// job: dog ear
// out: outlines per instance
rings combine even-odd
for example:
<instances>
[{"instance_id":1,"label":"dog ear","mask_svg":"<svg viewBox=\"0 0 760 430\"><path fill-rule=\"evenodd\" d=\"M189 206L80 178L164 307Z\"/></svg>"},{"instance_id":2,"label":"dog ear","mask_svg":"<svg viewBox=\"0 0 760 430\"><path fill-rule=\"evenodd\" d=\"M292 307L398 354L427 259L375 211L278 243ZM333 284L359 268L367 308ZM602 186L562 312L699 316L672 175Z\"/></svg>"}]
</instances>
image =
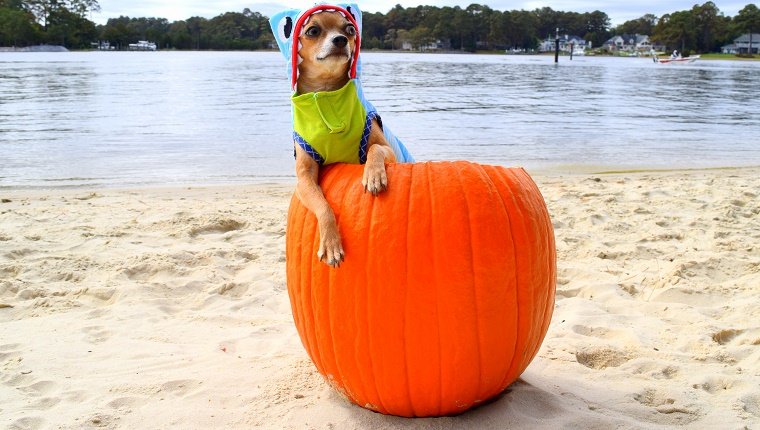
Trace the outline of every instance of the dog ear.
<instances>
[{"instance_id":1,"label":"dog ear","mask_svg":"<svg viewBox=\"0 0 760 430\"><path fill-rule=\"evenodd\" d=\"M279 13L272 16L269 21L272 32L279 48L284 57L288 60L291 58L291 51L293 40L293 33L296 20L301 10L290 9Z\"/></svg>"}]
</instances>

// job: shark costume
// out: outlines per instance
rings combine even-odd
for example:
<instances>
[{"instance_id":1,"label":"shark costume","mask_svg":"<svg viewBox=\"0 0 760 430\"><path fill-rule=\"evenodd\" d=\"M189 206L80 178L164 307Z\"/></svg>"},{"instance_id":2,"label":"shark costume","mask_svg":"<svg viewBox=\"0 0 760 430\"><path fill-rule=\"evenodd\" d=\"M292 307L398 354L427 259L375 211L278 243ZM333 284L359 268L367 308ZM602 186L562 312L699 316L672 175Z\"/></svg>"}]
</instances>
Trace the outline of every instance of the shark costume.
<instances>
[{"instance_id":1,"label":"shark costume","mask_svg":"<svg viewBox=\"0 0 760 430\"><path fill-rule=\"evenodd\" d=\"M382 126L381 119L373 105L365 99L360 80L361 65L360 56L360 38L362 22L361 12L356 4L345 4L335 5L321 4L306 10L287 10L274 15L269 21L279 49L288 62L288 74L291 80L292 104L293 140L321 165L325 165L339 162L362 164L366 162L369 137L374 118L380 126L386 139L394 152L397 162L415 162L406 148L388 128ZM356 27L356 44L349 70L350 81L339 90L299 94L297 86L300 43L298 39L311 15L325 11L338 11Z\"/></svg>"}]
</instances>

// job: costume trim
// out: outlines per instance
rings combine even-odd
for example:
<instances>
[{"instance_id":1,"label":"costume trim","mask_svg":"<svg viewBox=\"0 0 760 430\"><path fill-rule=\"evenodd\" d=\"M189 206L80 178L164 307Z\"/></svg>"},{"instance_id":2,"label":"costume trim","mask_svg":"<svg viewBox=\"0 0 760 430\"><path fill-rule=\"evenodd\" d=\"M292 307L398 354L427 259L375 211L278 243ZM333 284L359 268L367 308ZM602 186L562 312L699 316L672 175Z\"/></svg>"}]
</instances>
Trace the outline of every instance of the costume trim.
<instances>
[{"instance_id":1,"label":"costume trim","mask_svg":"<svg viewBox=\"0 0 760 430\"><path fill-rule=\"evenodd\" d=\"M373 119L379 118L379 117L376 111L371 111L367 113L367 117L362 137L360 142L359 149L359 158L360 164L365 164L367 160L368 150L369 137L371 132Z\"/></svg>"},{"instance_id":2,"label":"costume trim","mask_svg":"<svg viewBox=\"0 0 760 430\"><path fill-rule=\"evenodd\" d=\"M323 165L325 161L323 157L299 134L295 131L293 131L293 138L296 143L320 165Z\"/></svg>"}]
</instances>

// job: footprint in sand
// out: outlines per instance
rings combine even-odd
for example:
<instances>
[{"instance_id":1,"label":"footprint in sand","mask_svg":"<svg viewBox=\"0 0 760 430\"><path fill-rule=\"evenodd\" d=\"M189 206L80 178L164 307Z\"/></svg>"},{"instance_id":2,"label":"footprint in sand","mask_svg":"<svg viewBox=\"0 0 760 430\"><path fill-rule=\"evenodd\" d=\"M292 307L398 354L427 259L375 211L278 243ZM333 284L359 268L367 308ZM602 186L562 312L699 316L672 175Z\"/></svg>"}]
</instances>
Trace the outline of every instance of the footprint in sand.
<instances>
[{"instance_id":1,"label":"footprint in sand","mask_svg":"<svg viewBox=\"0 0 760 430\"><path fill-rule=\"evenodd\" d=\"M106 341L111 337L112 333L108 330L103 327L99 326L89 326L82 329L82 332L85 333L87 342L94 344L102 343Z\"/></svg>"},{"instance_id":2,"label":"footprint in sand","mask_svg":"<svg viewBox=\"0 0 760 430\"><path fill-rule=\"evenodd\" d=\"M6 344L0 346L0 381L3 385L15 387L23 383L32 379L29 372L23 369L23 358L20 350L21 344Z\"/></svg>"},{"instance_id":3,"label":"footprint in sand","mask_svg":"<svg viewBox=\"0 0 760 430\"><path fill-rule=\"evenodd\" d=\"M748 413L756 417L760 418L760 396L756 395L748 395L741 398L741 405L743 410Z\"/></svg>"},{"instance_id":4,"label":"footprint in sand","mask_svg":"<svg viewBox=\"0 0 760 430\"><path fill-rule=\"evenodd\" d=\"M665 424L687 424L699 418L698 412L679 404L679 402L665 393L654 389L647 389L642 392L635 394L633 397L637 402L644 406L652 408L661 414L661 418L655 417L655 421Z\"/></svg>"},{"instance_id":5,"label":"footprint in sand","mask_svg":"<svg viewBox=\"0 0 760 430\"><path fill-rule=\"evenodd\" d=\"M39 381L23 387L18 387L17 390L29 396L40 397L51 393L56 390L57 386L56 382L48 381Z\"/></svg>"},{"instance_id":6,"label":"footprint in sand","mask_svg":"<svg viewBox=\"0 0 760 430\"><path fill-rule=\"evenodd\" d=\"M703 382L691 384L694 389L701 389L711 394L720 393L724 392L728 390L744 386L747 385L740 379L717 375L713 376L705 376Z\"/></svg>"},{"instance_id":7,"label":"footprint in sand","mask_svg":"<svg viewBox=\"0 0 760 430\"><path fill-rule=\"evenodd\" d=\"M198 380L184 379L186 380L175 380L164 383L161 387L161 391L164 392L170 393L175 396L183 398L193 394L201 387L203 382Z\"/></svg>"},{"instance_id":8,"label":"footprint in sand","mask_svg":"<svg viewBox=\"0 0 760 430\"><path fill-rule=\"evenodd\" d=\"M576 352L576 358L577 362L591 369L599 370L611 367L619 367L633 358L629 353L611 348L604 347L600 348L590 348Z\"/></svg>"},{"instance_id":9,"label":"footprint in sand","mask_svg":"<svg viewBox=\"0 0 760 430\"><path fill-rule=\"evenodd\" d=\"M712 337L713 341L721 345L725 345L731 342L735 338L744 332L743 330L729 329L721 330L713 334Z\"/></svg>"},{"instance_id":10,"label":"footprint in sand","mask_svg":"<svg viewBox=\"0 0 760 430\"><path fill-rule=\"evenodd\" d=\"M40 429L44 428L45 423L43 419L39 417L33 417L29 416L16 420L10 424L9 429Z\"/></svg>"},{"instance_id":11,"label":"footprint in sand","mask_svg":"<svg viewBox=\"0 0 760 430\"><path fill-rule=\"evenodd\" d=\"M223 218L225 219L218 219L212 220L202 225L191 228L188 234L193 237L204 234L221 234L243 229L247 224L233 219Z\"/></svg>"},{"instance_id":12,"label":"footprint in sand","mask_svg":"<svg viewBox=\"0 0 760 430\"><path fill-rule=\"evenodd\" d=\"M233 298L239 298L243 296L248 290L250 286L236 283L226 283L219 287L215 287L211 289L210 294L219 294L217 295Z\"/></svg>"},{"instance_id":13,"label":"footprint in sand","mask_svg":"<svg viewBox=\"0 0 760 430\"><path fill-rule=\"evenodd\" d=\"M148 403L150 401L146 398L136 397L119 397L107 403L107 407L117 410L122 413L130 413L134 410Z\"/></svg>"}]
</instances>

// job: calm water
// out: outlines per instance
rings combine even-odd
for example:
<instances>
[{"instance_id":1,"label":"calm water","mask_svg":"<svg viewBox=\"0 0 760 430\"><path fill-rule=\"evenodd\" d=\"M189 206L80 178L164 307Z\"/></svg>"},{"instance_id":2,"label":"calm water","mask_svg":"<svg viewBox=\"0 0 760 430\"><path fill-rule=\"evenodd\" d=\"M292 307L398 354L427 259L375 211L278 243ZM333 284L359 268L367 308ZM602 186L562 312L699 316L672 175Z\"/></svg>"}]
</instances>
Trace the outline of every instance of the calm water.
<instances>
[{"instance_id":1,"label":"calm water","mask_svg":"<svg viewBox=\"0 0 760 430\"><path fill-rule=\"evenodd\" d=\"M611 58L561 58L558 68L550 57L392 54L368 53L364 55L364 89L389 126L402 138L418 160L464 159L508 166L520 165L534 171L552 171L760 165L760 63L703 61L687 66L662 66L645 59ZM288 83L280 53L214 53L180 52L132 53L89 52L85 53L0 53L0 187L120 186L292 181L293 170Z\"/></svg>"}]
</instances>

